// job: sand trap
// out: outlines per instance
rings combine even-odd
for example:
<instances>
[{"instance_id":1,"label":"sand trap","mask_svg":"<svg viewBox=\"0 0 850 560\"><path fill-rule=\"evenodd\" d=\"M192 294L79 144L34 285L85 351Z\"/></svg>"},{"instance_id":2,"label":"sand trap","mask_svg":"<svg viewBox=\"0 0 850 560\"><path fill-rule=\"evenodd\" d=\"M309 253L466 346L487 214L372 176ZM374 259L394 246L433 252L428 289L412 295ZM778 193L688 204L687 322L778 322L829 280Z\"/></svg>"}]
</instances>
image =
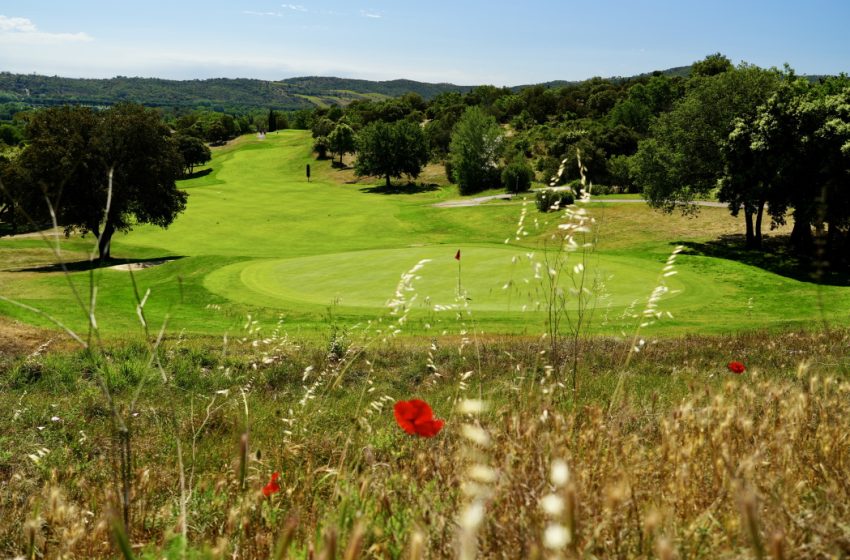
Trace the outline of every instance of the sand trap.
<instances>
[{"instance_id":1,"label":"sand trap","mask_svg":"<svg viewBox=\"0 0 850 560\"><path fill-rule=\"evenodd\" d=\"M170 262L175 259L162 259L162 260L128 263L111 266L110 269L124 271L135 271L142 270Z\"/></svg>"}]
</instances>

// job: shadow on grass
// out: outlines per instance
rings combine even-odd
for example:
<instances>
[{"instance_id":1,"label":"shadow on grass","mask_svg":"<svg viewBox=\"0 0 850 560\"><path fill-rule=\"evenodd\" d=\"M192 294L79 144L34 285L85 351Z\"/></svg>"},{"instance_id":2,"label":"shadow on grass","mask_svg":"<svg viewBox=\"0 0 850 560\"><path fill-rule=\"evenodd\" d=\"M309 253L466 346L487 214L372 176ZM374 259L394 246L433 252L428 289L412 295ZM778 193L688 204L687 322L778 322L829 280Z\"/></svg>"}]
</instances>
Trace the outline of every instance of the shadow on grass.
<instances>
[{"instance_id":1,"label":"shadow on grass","mask_svg":"<svg viewBox=\"0 0 850 560\"><path fill-rule=\"evenodd\" d=\"M193 179L205 176L212 172L212 168L202 169L185 175L179 178L181 180L186 180Z\"/></svg>"},{"instance_id":2,"label":"shadow on grass","mask_svg":"<svg viewBox=\"0 0 850 560\"><path fill-rule=\"evenodd\" d=\"M0 238L17 235L32 233L45 230L52 228L52 224L49 222L38 224L34 226L30 224L19 224L14 228L11 223L0 221Z\"/></svg>"},{"instance_id":3,"label":"shadow on grass","mask_svg":"<svg viewBox=\"0 0 850 560\"><path fill-rule=\"evenodd\" d=\"M88 260L84 260L64 263L64 268L69 272L79 272L88 271L93 269L106 268L119 265L133 264L138 265L139 269L147 268L168 262L178 260L184 258L183 256L170 256L168 257L159 257L143 259L139 259L115 258L106 260L102 263L97 260L92 261ZM48 265L16 269L11 272L31 272L48 273L63 272L63 266L58 263Z\"/></svg>"},{"instance_id":4,"label":"shadow on grass","mask_svg":"<svg viewBox=\"0 0 850 560\"><path fill-rule=\"evenodd\" d=\"M832 286L850 286L850 273L846 270L819 270L812 259L798 256L794 253L791 246L789 236L775 236L765 237L763 241L763 250L759 251L746 248L744 234L723 235L717 239L708 242L678 241L672 244L685 246L683 254L712 257L734 261L760 268L772 273L799 281Z\"/></svg>"},{"instance_id":5,"label":"shadow on grass","mask_svg":"<svg viewBox=\"0 0 850 560\"><path fill-rule=\"evenodd\" d=\"M389 187L385 185L374 186L361 188L361 192L390 195L403 194L416 194L426 192L431 192L439 190L438 184L412 183L410 182L405 185L398 185L394 184Z\"/></svg>"}]
</instances>

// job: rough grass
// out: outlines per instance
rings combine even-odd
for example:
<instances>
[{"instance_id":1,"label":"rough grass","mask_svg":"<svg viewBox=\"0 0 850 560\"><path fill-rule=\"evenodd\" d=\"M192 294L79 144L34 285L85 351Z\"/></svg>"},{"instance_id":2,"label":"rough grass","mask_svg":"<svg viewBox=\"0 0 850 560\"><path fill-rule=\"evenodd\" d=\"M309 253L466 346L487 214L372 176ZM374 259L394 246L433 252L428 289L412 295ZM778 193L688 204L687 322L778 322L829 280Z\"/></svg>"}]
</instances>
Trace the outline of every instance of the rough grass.
<instances>
[{"instance_id":1,"label":"rough grass","mask_svg":"<svg viewBox=\"0 0 850 560\"><path fill-rule=\"evenodd\" d=\"M132 454L129 542L134 556L146 558L268 558L285 538L288 557L305 558L333 547L359 557L453 558L463 546L484 558L587 557L672 558L824 558L850 555L848 464L850 403L848 333L842 332L680 338L650 344L622 370L627 344L599 337L581 347L578 395L560 386L565 374L547 367L545 346L530 338L447 338L435 343L348 337L330 349L250 327L243 340L226 345L173 338L158 350L163 370L150 367L148 346L140 341L94 352L47 352L3 357L0 378L1 471L6 482L0 488L0 556L83 558L116 557L110 520L120 519L116 467L118 442L98 378L109 387L118 412L128 422ZM391 408L394 399L425 398L447 425L434 439L413 439L394 425ZM181 541L179 442L182 450L188 544ZM260 491L275 470L281 473L281 491L266 499ZM458 410L469 399L486 401L487 409L472 415ZM738 377L724 368L731 359L744 360L749 371ZM240 440L247 432L246 477L240 478ZM568 467L566 479L551 476L559 460ZM611 400L623 375L622 397ZM145 385L135 405L132 400L141 382ZM551 538L567 531L567 542ZM480 505L483 516L469 515Z\"/></svg>"}]
</instances>

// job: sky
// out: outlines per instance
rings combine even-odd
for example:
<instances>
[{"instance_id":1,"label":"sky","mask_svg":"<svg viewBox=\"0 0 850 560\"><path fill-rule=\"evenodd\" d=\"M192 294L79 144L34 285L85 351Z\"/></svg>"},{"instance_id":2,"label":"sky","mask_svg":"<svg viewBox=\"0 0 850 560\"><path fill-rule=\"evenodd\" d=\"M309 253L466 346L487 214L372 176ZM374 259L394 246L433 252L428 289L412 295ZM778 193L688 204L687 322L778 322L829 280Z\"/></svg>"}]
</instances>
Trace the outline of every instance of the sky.
<instances>
[{"instance_id":1,"label":"sky","mask_svg":"<svg viewBox=\"0 0 850 560\"><path fill-rule=\"evenodd\" d=\"M293 4L270 0L185 0L130 2L123 0L0 0L0 71L94 78L134 76L174 79L247 78L274 80L299 76L333 76L375 80L406 79L467 85L490 84L500 86L630 75L686 65L719 51L737 64L743 61L765 67L789 65L800 74L834 74L850 71L850 0L716 0L710 1L672 0L433 0L428 2L401 0L291 0Z\"/></svg>"}]
</instances>

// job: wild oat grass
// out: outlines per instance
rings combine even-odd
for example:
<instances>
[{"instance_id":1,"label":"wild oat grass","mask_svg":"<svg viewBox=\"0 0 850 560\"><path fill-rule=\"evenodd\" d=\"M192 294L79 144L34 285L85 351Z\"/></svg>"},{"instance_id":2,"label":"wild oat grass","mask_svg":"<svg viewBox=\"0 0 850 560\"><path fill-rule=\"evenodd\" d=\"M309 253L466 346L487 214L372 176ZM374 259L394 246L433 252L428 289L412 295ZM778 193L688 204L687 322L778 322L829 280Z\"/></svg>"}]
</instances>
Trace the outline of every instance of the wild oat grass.
<instances>
[{"instance_id":1,"label":"wild oat grass","mask_svg":"<svg viewBox=\"0 0 850 560\"><path fill-rule=\"evenodd\" d=\"M227 355L180 340L165 343L162 365L180 390L150 386L141 397L134 423L130 546L135 557L255 558L308 556L331 548L360 557L480 558L559 557L640 558L841 557L850 554L850 491L846 479L850 458L849 335L834 331L826 334L753 335L659 341L635 357L618 406L609 407L627 341L592 339L583 351L578 402L544 391L546 374L537 340L481 338L476 357L460 351L464 338L437 340L423 350L418 341L391 340L338 361L330 360L323 346L297 343L280 336L254 336L232 343ZM78 356L59 353L17 358L1 377L0 422L6 429L0 466L6 481L0 488L0 555L57 558L115 557L111 521L120 507L114 491L114 441L109 412ZM372 404L415 397L425 398L448 423L436 438L414 439L396 427L389 407ZM175 430L182 442L187 491L187 548L181 538L180 468L176 459ZM144 346L107 349L112 364L144 357ZM281 472L281 491L266 499L261 491L273 471ZM120 403L132 389L123 372L116 374L114 397ZM749 370L739 377L724 368L730 358L746 359ZM457 385L470 382L476 393L458 398ZM477 378L486 381L479 396ZM244 490L239 460L244 460Z\"/></svg>"}]
</instances>

